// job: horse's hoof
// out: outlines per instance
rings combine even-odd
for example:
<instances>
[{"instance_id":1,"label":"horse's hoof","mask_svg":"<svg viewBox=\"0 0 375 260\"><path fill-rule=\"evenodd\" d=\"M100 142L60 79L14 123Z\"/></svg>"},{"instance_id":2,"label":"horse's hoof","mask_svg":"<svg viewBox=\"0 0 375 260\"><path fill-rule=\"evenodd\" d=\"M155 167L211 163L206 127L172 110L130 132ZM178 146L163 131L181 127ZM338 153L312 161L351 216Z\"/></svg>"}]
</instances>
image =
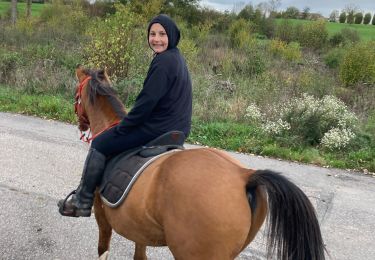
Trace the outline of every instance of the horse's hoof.
<instances>
[{"instance_id":1,"label":"horse's hoof","mask_svg":"<svg viewBox=\"0 0 375 260\"><path fill-rule=\"evenodd\" d=\"M100 256L98 260L108 260L109 258L109 251L104 252L101 256Z\"/></svg>"}]
</instances>

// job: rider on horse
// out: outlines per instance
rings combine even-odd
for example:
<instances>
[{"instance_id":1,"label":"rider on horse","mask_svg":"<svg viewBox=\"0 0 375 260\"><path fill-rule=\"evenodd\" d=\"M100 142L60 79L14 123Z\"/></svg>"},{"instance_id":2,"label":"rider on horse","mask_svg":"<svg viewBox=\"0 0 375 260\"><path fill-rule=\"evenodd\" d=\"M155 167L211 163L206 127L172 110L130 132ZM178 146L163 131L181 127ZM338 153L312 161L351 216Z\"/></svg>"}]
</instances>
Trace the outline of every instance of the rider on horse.
<instances>
[{"instance_id":1,"label":"rider on horse","mask_svg":"<svg viewBox=\"0 0 375 260\"><path fill-rule=\"evenodd\" d=\"M60 200L58 204L61 215L75 217L90 217L93 203L95 189L100 183L104 170L107 158L121 153L126 150L143 145L165 133L174 130L182 131L187 138L191 127L192 103L192 86L189 72L186 63L177 46L180 39L180 32L174 21L166 15L161 14L152 19L148 27L148 42L155 55L151 63L142 89L137 98L133 108L122 120L118 125L107 130L96 137L91 144L85 163L80 184L69 200Z\"/></svg>"}]
</instances>

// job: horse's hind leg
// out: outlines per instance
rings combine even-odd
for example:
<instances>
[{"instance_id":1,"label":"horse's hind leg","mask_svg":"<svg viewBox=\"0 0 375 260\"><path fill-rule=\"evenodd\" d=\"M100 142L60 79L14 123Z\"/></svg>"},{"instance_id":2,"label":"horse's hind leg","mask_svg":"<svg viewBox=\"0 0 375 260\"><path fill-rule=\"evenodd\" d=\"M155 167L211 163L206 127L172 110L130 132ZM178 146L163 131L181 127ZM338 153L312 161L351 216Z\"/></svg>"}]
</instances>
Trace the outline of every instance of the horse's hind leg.
<instances>
[{"instance_id":1,"label":"horse's hind leg","mask_svg":"<svg viewBox=\"0 0 375 260\"><path fill-rule=\"evenodd\" d=\"M134 260L147 260L146 251L146 246L136 243L135 245L135 249Z\"/></svg>"},{"instance_id":2,"label":"horse's hind leg","mask_svg":"<svg viewBox=\"0 0 375 260\"><path fill-rule=\"evenodd\" d=\"M110 241L112 233L112 228L108 222L105 215L104 210L102 206L102 202L99 195L98 191L95 192L94 209L95 217L98 225L99 231L98 251L98 255L100 256L109 250Z\"/></svg>"}]
</instances>

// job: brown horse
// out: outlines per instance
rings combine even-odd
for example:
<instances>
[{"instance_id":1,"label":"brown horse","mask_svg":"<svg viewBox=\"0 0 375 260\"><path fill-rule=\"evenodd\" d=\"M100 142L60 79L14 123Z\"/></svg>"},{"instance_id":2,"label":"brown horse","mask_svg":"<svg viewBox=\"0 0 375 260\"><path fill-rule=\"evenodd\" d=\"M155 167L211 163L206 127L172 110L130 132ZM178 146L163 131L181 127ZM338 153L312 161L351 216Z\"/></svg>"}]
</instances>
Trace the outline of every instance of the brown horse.
<instances>
[{"instance_id":1,"label":"brown horse","mask_svg":"<svg viewBox=\"0 0 375 260\"><path fill-rule=\"evenodd\" d=\"M248 169L222 151L204 148L186 150L165 155L158 159L148 167L133 186L125 201L118 208L111 208L102 203L100 196L96 191L94 207L95 215L99 228L99 239L98 250L99 256L108 252L112 230L136 243L134 259L146 259L146 246L168 246L175 259L200 260L225 260L234 259L254 238L261 227L268 213L269 218L268 247L268 258L274 257L278 259L313 260L325 259L323 241L314 209L307 197L298 187L279 174L268 170L254 170ZM124 115L123 105L115 95L104 71L89 71L78 66L76 73L81 85L77 90L80 105L77 111L81 129L85 130L89 126L94 136L112 125Z\"/></svg>"}]
</instances>

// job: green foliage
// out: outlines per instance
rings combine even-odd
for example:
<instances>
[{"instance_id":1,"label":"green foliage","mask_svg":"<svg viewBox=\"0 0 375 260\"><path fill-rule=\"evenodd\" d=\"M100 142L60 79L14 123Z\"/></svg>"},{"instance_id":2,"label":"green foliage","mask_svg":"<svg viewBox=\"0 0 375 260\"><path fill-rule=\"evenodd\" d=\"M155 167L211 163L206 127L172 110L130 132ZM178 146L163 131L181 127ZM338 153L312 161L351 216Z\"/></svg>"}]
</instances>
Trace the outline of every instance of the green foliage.
<instances>
[{"instance_id":1,"label":"green foliage","mask_svg":"<svg viewBox=\"0 0 375 260\"><path fill-rule=\"evenodd\" d=\"M238 18L241 18L245 20L251 20L253 18L255 11L252 5L253 4L247 4L238 14Z\"/></svg>"},{"instance_id":2,"label":"green foliage","mask_svg":"<svg viewBox=\"0 0 375 260\"><path fill-rule=\"evenodd\" d=\"M354 136L356 125L358 120L354 114L348 110L347 106L341 101L333 96L326 96L321 99L317 99L309 95L305 94L300 98L294 98L274 110L279 111L278 115L274 120L265 122L263 129L269 134L273 136L287 136L303 144L315 145L319 144L324 140L323 145L334 149L345 147ZM336 147L331 147L334 142L340 144ZM341 132L342 139L338 140ZM343 136L345 132L347 135Z\"/></svg>"},{"instance_id":3,"label":"green foliage","mask_svg":"<svg viewBox=\"0 0 375 260\"><path fill-rule=\"evenodd\" d=\"M295 38L295 27L291 21L292 20L287 19L283 19L276 27L275 37L279 38L281 40L288 43L294 40Z\"/></svg>"},{"instance_id":4,"label":"green foliage","mask_svg":"<svg viewBox=\"0 0 375 260\"><path fill-rule=\"evenodd\" d=\"M340 66L340 78L345 86L353 85L360 82L367 83L375 83L375 63L373 62L375 59L375 50L374 45L375 43L370 41L371 42L363 42L356 44L349 48L346 54L344 55L343 60Z\"/></svg>"},{"instance_id":5,"label":"green foliage","mask_svg":"<svg viewBox=\"0 0 375 260\"><path fill-rule=\"evenodd\" d=\"M40 15L40 22L46 26L45 30L49 32L51 38L55 38L62 37L67 38L67 36L70 38L77 39L77 35L84 33L89 19L84 12L80 3L78 2L74 2L71 4L66 4L61 0L54 1L43 9Z\"/></svg>"},{"instance_id":6,"label":"green foliage","mask_svg":"<svg viewBox=\"0 0 375 260\"><path fill-rule=\"evenodd\" d=\"M357 30L348 28L344 28L339 32L334 34L329 40L330 44L334 47L343 45L355 43L359 41L360 40L359 35Z\"/></svg>"},{"instance_id":7,"label":"green foliage","mask_svg":"<svg viewBox=\"0 0 375 260\"><path fill-rule=\"evenodd\" d=\"M301 30L298 35L298 40L302 46L317 50L323 48L325 45L327 41L328 37L328 32L326 28L326 24L324 20L317 20L319 21L315 21L308 23L303 24Z\"/></svg>"},{"instance_id":8,"label":"green foliage","mask_svg":"<svg viewBox=\"0 0 375 260\"><path fill-rule=\"evenodd\" d=\"M236 48L242 48L246 46L250 41L251 39L251 35L250 35L253 29L252 25L250 22L243 19L239 19L239 20L234 21L231 25L229 29L229 35L232 46Z\"/></svg>"},{"instance_id":9,"label":"green foliage","mask_svg":"<svg viewBox=\"0 0 375 260\"><path fill-rule=\"evenodd\" d=\"M372 19L372 23L371 21L372 25L375 25L375 12Z\"/></svg>"},{"instance_id":10,"label":"green foliage","mask_svg":"<svg viewBox=\"0 0 375 260\"><path fill-rule=\"evenodd\" d=\"M341 34L342 34L344 39L344 43L355 43L360 41L360 38L357 30L348 28L344 28L341 30Z\"/></svg>"},{"instance_id":11,"label":"green foliage","mask_svg":"<svg viewBox=\"0 0 375 260\"><path fill-rule=\"evenodd\" d=\"M299 16L299 11L300 13L299 9L293 6L289 7L288 7L284 13L283 11L283 17L289 19L297 19Z\"/></svg>"},{"instance_id":12,"label":"green foliage","mask_svg":"<svg viewBox=\"0 0 375 260\"><path fill-rule=\"evenodd\" d=\"M354 23L357 24L361 24L363 20L363 14L361 13L356 13L354 19Z\"/></svg>"},{"instance_id":13,"label":"green foliage","mask_svg":"<svg viewBox=\"0 0 375 260\"><path fill-rule=\"evenodd\" d=\"M107 68L109 74L116 80L126 79L132 69L132 65L136 62L136 58L144 57L146 40L146 32L143 28L139 26L140 17L130 11L128 7L118 4L116 6L116 13L103 21L99 20L93 21L87 33L92 40L84 47L85 54L88 63L90 67L99 68Z\"/></svg>"},{"instance_id":14,"label":"green foliage","mask_svg":"<svg viewBox=\"0 0 375 260\"><path fill-rule=\"evenodd\" d=\"M327 52L324 57L324 61L327 66L331 68L338 68L342 61L343 57L345 54L345 49L341 48L333 48Z\"/></svg>"},{"instance_id":15,"label":"green foliage","mask_svg":"<svg viewBox=\"0 0 375 260\"><path fill-rule=\"evenodd\" d=\"M354 11L350 11L349 13L348 11L347 18L347 23L349 24L353 24L354 22Z\"/></svg>"},{"instance_id":16,"label":"green foliage","mask_svg":"<svg viewBox=\"0 0 375 260\"><path fill-rule=\"evenodd\" d=\"M76 122L76 118L71 100L63 96L57 95L32 95L19 92L13 89L2 86L0 86L0 111L15 112L29 115L33 115L45 118L51 119L55 119L63 121L72 123Z\"/></svg>"},{"instance_id":17,"label":"green foliage","mask_svg":"<svg viewBox=\"0 0 375 260\"><path fill-rule=\"evenodd\" d=\"M22 56L20 53L16 52L8 52L10 51L0 49L0 83L7 83L10 79L11 81L12 73L21 63L22 61Z\"/></svg>"},{"instance_id":18,"label":"green foliage","mask_svg":"<svg viewBox=\"0 0 375 260\"><path fill-rule=\"evenodd\" d=\"M339 22L341 23L345 23L347 19L347 16L345 12L342 12L339 17Z\"/></svg>"},{"instance_id":19,"label":"green foliage","mask_svg":"<svg viewBox=\"0 0 375 260\"><path fill-rule=\"evenodd\" d=\"M277 39L275 39L270 41L270 50L273 54L283 58L284 59L293 62L297 62L301 61L302 57L302 55L299 43L295 42L290 42L288 45L287 43Z\"/></svg>"},{"instance_id":20,"label":"green foliage","mask_svg":"<svg viewBox=\"0 0 375 260\"><path fill-rule=\"evenodd\" d=\"M366 13L364 17L363 24L367 25L368 24L370 23L371 19L371 13Z\"/></svg>"}]
</instances>

